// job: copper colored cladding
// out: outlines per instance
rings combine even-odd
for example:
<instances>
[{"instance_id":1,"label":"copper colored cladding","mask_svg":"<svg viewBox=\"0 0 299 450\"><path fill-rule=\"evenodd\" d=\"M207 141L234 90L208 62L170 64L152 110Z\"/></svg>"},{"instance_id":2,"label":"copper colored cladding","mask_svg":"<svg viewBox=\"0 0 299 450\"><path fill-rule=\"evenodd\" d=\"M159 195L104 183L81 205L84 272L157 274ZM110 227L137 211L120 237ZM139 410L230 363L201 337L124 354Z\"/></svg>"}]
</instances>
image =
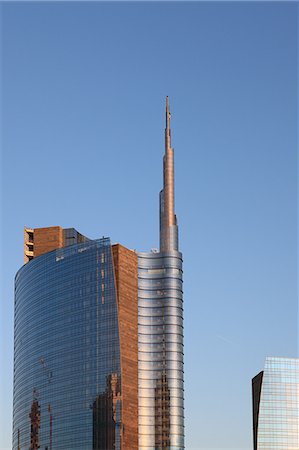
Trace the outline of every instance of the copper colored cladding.
<instances>
[{"instance_id":1,"label":"copper colored cladding","mask_svg":"<svg viewBox=\"0 0 299 450\"><path fill-rule=\"evenodd\" d=\"M41 228L34 228L34 258L43 254L64 246L63 228L57 226Z\"/></svg>"},{"instance_id":2,"label":"copper colored cladding","mask_svg":"<svg viewBox=\"0 0 299 450\"><path fill-rule=\"evenodd\" d=\"M169 106L169 100L167 95L166 100L166 117L165 140L165 145L164 168L164 197L165 203L164 220L165 220L164 224L166 227L171 226L176 224L175 220L174 207L174 153L171 147L170 117L171 117Z\"/></svg>"},{"instance_id":3,"label":"copper colored cladding","mask_svg":"<svg viewBox=\"0 0 299 450\"><path fill-rule=\"evenodd\" d=\"M122 423L123 427L122 438L122 450L138 450L138 258L136 253L118 244L112 246L118 305L119 332L120 340L120 349L122 382Z\"/></svg>"}]
</instances>

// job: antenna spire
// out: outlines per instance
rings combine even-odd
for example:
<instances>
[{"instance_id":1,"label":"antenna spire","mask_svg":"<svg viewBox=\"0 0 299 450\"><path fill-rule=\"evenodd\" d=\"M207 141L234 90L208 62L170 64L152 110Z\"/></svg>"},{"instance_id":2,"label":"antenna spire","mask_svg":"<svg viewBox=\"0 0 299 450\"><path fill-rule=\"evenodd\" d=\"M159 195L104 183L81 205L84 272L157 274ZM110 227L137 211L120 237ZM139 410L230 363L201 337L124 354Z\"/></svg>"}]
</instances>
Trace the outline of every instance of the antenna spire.
<instances>
[{"instance_id":1,"label":"antenna spire","mask_svg":"<svg viewBox=\"0 0 299 450\"><path fill-rule=\"evenodd\" d=\"M166 144L166 148L169 147L171 147L171 133L170 126L171 116L169 102L169 98L170 97L166 96L166 127L165 132Z\"/></svg>"},{"instance_id":2,"label":"antenna spire","mask_svg":"<svg viewBox=\"0 0 299 450\"><path fill-rule=\"evenodd\" d=\"M178 236L177 223L174 208L174 156L173 149L171 146L171 137L170 122L171 116L169 104L169 97L166 95L166 117L165 140L165 152L163 160L163 188L160 194L160 251L178 250Z\"/></svg>"}]
</instances>

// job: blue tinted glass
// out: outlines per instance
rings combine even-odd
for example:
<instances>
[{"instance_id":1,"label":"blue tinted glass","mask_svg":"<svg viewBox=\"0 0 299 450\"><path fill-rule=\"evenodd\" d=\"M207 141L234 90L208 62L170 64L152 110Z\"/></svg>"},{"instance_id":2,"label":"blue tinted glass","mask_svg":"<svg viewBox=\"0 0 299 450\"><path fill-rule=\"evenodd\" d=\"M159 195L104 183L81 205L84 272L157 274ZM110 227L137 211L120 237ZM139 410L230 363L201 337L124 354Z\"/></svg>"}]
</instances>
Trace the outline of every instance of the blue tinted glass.
<instances>
[{"instance_id":1,"label":"blue tinted glass","mask_svg":"<svg viewBox=\"0 0 299 450\"><path fill-rule=\"evenodd\" d=\"M50 450L98 449L119 448L121 425L121 402L120 353L115 282L110 239L90 241L53 251L36 258L21 268L16 276L15 289L15 341L13 449L39 448Z\"/></svg>"}]
</instances>

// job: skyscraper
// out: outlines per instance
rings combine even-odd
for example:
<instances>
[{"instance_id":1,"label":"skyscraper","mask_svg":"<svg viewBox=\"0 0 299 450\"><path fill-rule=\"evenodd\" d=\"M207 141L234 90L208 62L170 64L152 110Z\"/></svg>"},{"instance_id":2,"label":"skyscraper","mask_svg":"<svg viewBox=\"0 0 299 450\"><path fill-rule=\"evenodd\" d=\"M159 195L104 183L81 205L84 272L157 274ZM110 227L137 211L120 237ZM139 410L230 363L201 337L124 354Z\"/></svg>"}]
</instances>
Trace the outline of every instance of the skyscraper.
<instances>
[{"instance_id":1,"label":"skyscraper","mask_svg":"<svg viewBox=\"0 0 299 450\"><path fill-rule=\"evenodd\" d=\"M299 450L299 359L289 358L267 357L264 370L254 377L252 381L253 423L253 428L254 450Z\"/></svg>"},{"instance_id":2,"label":"skyscraper","mask_svg":"<svg viewBox=\"0 0 299 450\"><path fill-rule=\"evenodd\" d=\"M137 342L137 254L118 244L111 246L109 238L89 240L73 229L63 229L59 227L25 230L25 259L31 258L17 273L15 283L15 324L14 383L13 449L82 450L138 449L138 426L136 412L138 405L137 364L138 349Z\"/></svg>"},{"instance_id":3,"label":"skyscraper","mask_svg":"<svg viewBox=\"0 0 299 450\"><path fill-rule=\"evenodd\" d=\"M166 102L165 151L163 163L163 188L160 194L160 252L138 253L138 280L139 364L139 450L158 450L162 449L179 450L184 449L184 407L183 370L183 307L182 284L182 255L178 249L178 230L177 221L174 209L174 153L171 144L170 113L168 96Z\"/></svg>"},{"instance_id":4,"label":"skyscraper","mask_svg":"<svg viewBox=\"0 0 299 450\"><path fill-rule=\"evenodd\" d=\"M18 450L157 450L182 450L184 446L182 259L178 246L178 230L174 207L174 166L170 135L170 111L167 97L164 166L164 184L160 196L160 251L137 253L118 244L112 246L109 238L91 240L72 228L51 227L45 228L24 228L24 266L16 273L15 284L14 372L13 449Z\"/></svg>"}]
</instances>

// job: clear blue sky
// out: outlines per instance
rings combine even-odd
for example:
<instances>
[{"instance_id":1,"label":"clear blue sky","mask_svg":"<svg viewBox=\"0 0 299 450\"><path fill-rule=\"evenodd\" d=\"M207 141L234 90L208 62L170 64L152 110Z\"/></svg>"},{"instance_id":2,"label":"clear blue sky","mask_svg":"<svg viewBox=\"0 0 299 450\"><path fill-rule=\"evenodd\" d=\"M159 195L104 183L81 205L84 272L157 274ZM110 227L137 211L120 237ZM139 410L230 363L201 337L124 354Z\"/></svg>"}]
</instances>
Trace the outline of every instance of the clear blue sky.
<instances>
[{"instance_id":1,"label":"clear blue sky","mask_svg":"<svg viewBox=\"0 0 299 450\"><path fill-rule=\"evenodd\" d=\"M179 222L181 248L184 254L186 418L186 446L188 450L228 449L245 450L252 448L251 427L251 378L262 369L266 356L297 356L297 186L297 4L285 2L177 3L11 3L2 3L2 85L3 93L2 148L3 202L2 221L3 293L1 297L3 358L1 364L2 391L0 423L4 430L0 449L11 449L12 372L13 352L13 276L23 262L23 225L38 227L57 225L76 228L91 238L106 236L131 248L145 251L158 246L158 194L162 184L162 157L164 149L164 96L170 95L172 114L172 139L175 152L176 176L176 210Z\"/></svg>"}]
</instances>

